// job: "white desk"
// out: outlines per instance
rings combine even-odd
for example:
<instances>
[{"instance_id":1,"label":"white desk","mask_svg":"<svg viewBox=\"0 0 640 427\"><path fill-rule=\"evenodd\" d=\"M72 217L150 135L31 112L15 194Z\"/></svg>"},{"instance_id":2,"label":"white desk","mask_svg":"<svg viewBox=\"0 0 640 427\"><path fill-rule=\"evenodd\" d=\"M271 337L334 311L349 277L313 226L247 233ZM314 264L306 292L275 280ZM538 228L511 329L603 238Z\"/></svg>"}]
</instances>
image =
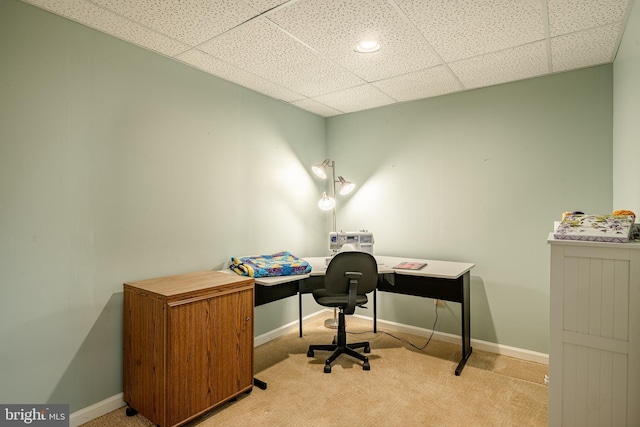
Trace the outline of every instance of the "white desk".
<instances>
[{"instance_id":1,"label":"white desk","mask_svg":"<svg viewBox=\"0 0 640 427\"><path fill-rule=\"evenodd\" d=\"M459 376L472 351L470 335L470 271L475 265L471 263L467 263L384 256L375 256L378 263L378 270L380 277L377 289L374 293L374 332L377 331L377 291L403 294L444 300L461 303L461 320L462 358L454 374ZM302 337L302 294L311 292L315 289L323 287L323 279L326 269L327 257L305 257L312 267L312 271L308 274L302 275L259 278L255 279L256 287L256 306L264 304L298 294L299 300L299 333ZM396 269L392 267L404 261L427 263L421 270Z\"/></svg>"},{"instance_id":2,"label":"white desk","mask_svg":"<svg viewBox=\"0 0 640 427\"><path fill-rule=\"evenodd\" d=\"M449 279L456 279L471 270L476 264L456 262L401 257L381 256L375 256L378 266L378 270L379 274L384 274L395 273L399 274L440 278ZM256 284L267 286L271 286L307 278L314 276L324 276L326 270L328 257L304 257L303 259L311 265L312 270L309 274L293 276L263 277L255 279ZM427 263L427 265L419 270L393 269L393 266L405 261Z\"/></svg>"}]
</instances>

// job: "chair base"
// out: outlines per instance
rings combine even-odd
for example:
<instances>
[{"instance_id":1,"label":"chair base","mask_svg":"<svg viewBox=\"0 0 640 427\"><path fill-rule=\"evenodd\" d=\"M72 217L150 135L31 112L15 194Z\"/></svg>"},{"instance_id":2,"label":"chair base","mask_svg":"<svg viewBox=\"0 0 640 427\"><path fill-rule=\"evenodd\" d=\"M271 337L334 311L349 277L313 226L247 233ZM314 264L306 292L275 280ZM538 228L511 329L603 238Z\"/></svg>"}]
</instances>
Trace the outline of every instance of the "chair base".
<instances>
[{"instance_id":1,"label":"chair base","mask_svg":"<svg viewBox=\"0 0 640 427\"><path fill-rule=\"evenodd\" d=\"M339 312L337 340L333 341L337 344L321 345L310 345L307 354L308 357L314 357L314 351L318 350L325 351L334 351L325 362L324 373L331 373L331 365L341 354L345 354L355 358L363 362L363 370L370 370L370 365L367 357L355 351L354 349L363 348L365 353L370 353L370 346L369 342L362 342L350 344L346 343L345 314L341 311Z\"/></svg>"}]
</instances>

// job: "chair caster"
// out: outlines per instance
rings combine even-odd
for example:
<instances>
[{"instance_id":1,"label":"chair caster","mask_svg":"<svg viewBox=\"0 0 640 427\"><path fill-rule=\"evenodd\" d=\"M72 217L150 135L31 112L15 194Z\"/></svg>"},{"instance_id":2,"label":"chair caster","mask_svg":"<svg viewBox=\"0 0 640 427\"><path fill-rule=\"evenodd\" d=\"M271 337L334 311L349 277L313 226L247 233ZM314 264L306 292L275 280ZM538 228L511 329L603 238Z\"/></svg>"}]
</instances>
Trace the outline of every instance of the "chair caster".
<instances>
[{"instance_id":1,"label":"chair caster","mask_svg":"<svg viewBox=\"0 0 640 427\"><path fill-rule=\"evenodd\" d=\"M370 370L370 365L368 359L364 361L363 366L363 370L368 371Z\"/></svg>"},{"instance_id":2,"label":"chair caster","mask_svg":"<svg viewBox=\"0 0 640 427\"><path fill-rule=\"evenodd\" d=\"M314 351L312 350L308 350L307 355L307 357L314 357Z\"/></svg>"},{"instance_id":3,"label":"chair caster","mask_svg":"<svg viewBox=\"0 0 640 427\"><path fill-rule=\"evenodd\" d=\"M371 350L370 346L366 346L364 349L364 353L370 353L371 351Z\"/></svg>"},{"instance_id":4,"label":"chair caster","mask_svg":"<svg viewBox=\"0 0 640 427\"><path fill-rule=\"evenodd\" d=\"M128 407L126 409L126 416L128 417L132 417L138 414L138 410L137 412L135 409Z\"/></svg>"},{"instance_id":5,"label":"chair caster","mask_svg":"<svg viewBox=\"0 0 640 427\"><path fill-rule=\"evenodd\" d=\"M329 364L325 364L324 369L324 373L331 373L331 365Z\"/></svg>"}]
</instances>

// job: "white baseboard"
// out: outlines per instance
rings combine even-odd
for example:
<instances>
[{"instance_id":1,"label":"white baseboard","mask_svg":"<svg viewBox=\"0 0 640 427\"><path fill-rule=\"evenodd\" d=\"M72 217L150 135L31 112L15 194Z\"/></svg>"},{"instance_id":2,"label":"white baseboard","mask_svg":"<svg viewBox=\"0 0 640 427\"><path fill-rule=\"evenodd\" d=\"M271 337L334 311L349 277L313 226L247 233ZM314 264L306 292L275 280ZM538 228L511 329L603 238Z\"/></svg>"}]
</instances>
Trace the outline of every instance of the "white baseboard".
<instances>
[{"instance_id":1,"label":"white baseboard","mask_svg":"<svg viewBox=\"0 0 640 427\"><path fill-rule=\"evenodd\" d=\"M70 427L77 427L81 425L126 405L123 399L123 392L116 395L70 414Z\"/></svg>"},{"instance_id":2,"label":"white baseboard","mask_svg":"<svg viewBox=\"0 0 640 427\"><path fill-rule=\"evenodd\" d=\"M126 405L123 400L123 392L102 401L70 414L70 427L76 427ZM480 340L471 339L472 347L485 351L543 364L548 365L550 357L546 354ZM258 346L298 329L298 322L297 320L254 338L254 346ZM432 331L431 330L384 320L378 319L378 325L387 325L394 330L420 336L429 337ZM442 341L460 344L461 336L435 331L434 338ZM303 321L319 316L324 316L328 313L333 313L332 310L323 309L304 317ZM357 315L353 316L373 321L372 317Z\"/></svg>"},{"instance_id":3,"label":"white baseboard","mask_svg":"<svg viewBox=\"0 0 640 427\"><path fill-rule=\"evenodd\" d=\"M291 332L298 330L299 324L298 319L274 330L267 332L256 337L254 337L254 347L264 344L274 339ZM321 309L321 310L306 316L302 319L304 324L304 321L324 313L329 310Z\"/></svg>"},{"instance_id":4,"label":"white baseboard","mask_svg":"<svg viewBox=\"0 0 640 427\"><path fill-rule=\"evenodd\" d=\"M471 339L472 347L484 351L516 358L527 361L549 365L549 358L548 354L533 351L499 344L476 339ZM298 326L297 320L274 330L273 330L254 338L254 346L258 346L285 334L297 330ZM384 320L378 318L378 325L387 325L395 330L420 336L429 337L433 331L427 329ZM461 342L461 336L442 332L434 331L434 338L443 341L458 344ZM303 322L314 317L326 315L326 313L332 313L332 310L322 309L303 318ZM372 317L355 314L354 317L357 317L373 321Z\"/></svg>"},{"instance_id":5,"label":"white baseboard","mask_svg":"<svg viewBox=\"0 0 640 427\"><path fill-rule=\"evenodd\" d=\"M472 338L471 343L472 347L480 350L516 358L527 361L549 365L549 355L529 350L489 342ZM389 325L392 329L403 332L409 333L420 336L429 337L432 332L431 330L384 320L378 319L378 325ZM442 332L435 331L433 335L435 339L447 342L458 344L461 342L461 336ZM355 316L373 321L371 317L355 315Z\"/></svg>"}]
</instances>

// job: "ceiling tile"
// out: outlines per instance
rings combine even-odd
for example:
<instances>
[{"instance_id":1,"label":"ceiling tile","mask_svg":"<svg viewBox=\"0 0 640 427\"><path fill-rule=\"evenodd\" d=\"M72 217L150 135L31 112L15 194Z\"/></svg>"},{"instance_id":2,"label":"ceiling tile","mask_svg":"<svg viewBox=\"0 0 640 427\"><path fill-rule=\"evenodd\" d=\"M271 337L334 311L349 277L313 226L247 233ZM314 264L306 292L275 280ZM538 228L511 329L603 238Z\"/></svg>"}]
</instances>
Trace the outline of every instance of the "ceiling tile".
<instances>
[{"instance_id":1,"label":"ceiling tile","mask_svg":"<svg viewBox=\"0 0 640 427\"><path fill-rule=\"evenodd\" d=\"M367 84L350 88L340 91L316 97L314 99L319 102L335 109L346 113L373 108L390 104L395 102L392 98L382 92L370 84Z\"/></svg>"},{"instance_id":2,"label":"ceiling tile","mask_svg":"<svg viewBox=\"0 0 640 427\"><path fill-rule=\"evenodd\" d=\"M278 6L287 2L289 0L240 0L242 1L257 11L261 13L274 8Z\"/></svg>"},{"instance_id":3,"label":"ceiling tile","mask_svg":"<svg viewBox=\"0 0 640 427\"><path fill-rule=\"evenodd\" d=\"M215 1L197 0L100 0L90 0L103 7L184 43L195 46L206 41L255 16L256 12L244 3L234 0L219 0Z\"/></svg>"},{"instance_id":4,"label":"ceiling tile","mask_svg":"<svg viewBox=\"0 0 640 427\"><path fill-rule=\"evenodd\" d=\"M548 5L550 36L555 36L597 27L621 21L624 17L625 12L627 5L627 0L548 0Z\"/></svg>"},{"instance_id":5,"label":"ceiling tile","mask_svg":"<svg viewBox=\"0 0 640 427\"><path fill-rule=\"evenodd\" d=\"M546 45L545 41L535 43L463 60L448 65L467 89L482 87L528 78L545 74L549 72L548 66Z\"/></svg>"},{"instance_id":6,"label":"ceiling tile","mask_svg":"<svg viewBox=\"0 0 640 427\"><path fill-rule=\"evenodd\" d=\"M342 112L334 109L318 102L312 99L306 99L292 102L292 104L298 107L324 117L328 117L341 114Z\"/></svg>"},{"instance_id":7,"label":"ceiling tile","mask_svg":"<svg viewBox=\"0 0 640 427\"><path fill-rule=\"evenodd\" d=\"M194 67L224 79L274 98L289 102L302 99L301 95L245 71L218 59L201 51L194 49L177 56L176 59Z\"/></svg>"},{"instance_id":8,"label":"ceiling tile","mask_svg":"<svg viewBox=\"0 0 640 427\"><path fill-rule=\"evenodd\" d=\"M413 27L385 0L354 0L346 2L341 0L303 0L278 10L268 18L317 51L331 58L367 81L373 81L437 65L441 62L417 30ZM374 39L379 41L383 47L377 52L368 54L357 53L354 49L356 42L367 39Z\"/></svg>"},{"instance_id":9,"label":"ceiling tile","mask_svg":"<svg viewBox=\"0 0 640 427\"><path fill-rule=\"evenodd\" d=\"M78 0L28 0L29 3L47 10L118 38L168 56L173 56L188 49L188 46L164 35L151 30L146 27L86 1Z\"/></svg>"},{"instance_id":10,"label":"ceiling tile","mask_svg":"<svg viewBox=\"0 0 640 427\"><path fill-rule=\"evenodd\" d=\"M462 87L456 78L446 66L439 66L371 83L398 101L406 101L431 97L462 90Z\"/></svg>"},{"instance_id":11,"label":"ceiling tile","mask_svg":"<svg viewBox=\"0 0 640 427\"><path fill-rule=\"evenodd\" d=\"M457 0L435 1L413 0L395 0L399 7L415 22L417 27L446 62L467 58L544 39L545 35L543 21L542 5L540 0Z\"/></svg>"},{"instance_id":12,"label":"ceiling tile","mask_svg":"<svg viewBox=\"0 0 640 427\"><path fill-rule=\"evenodd\" d=\"M308 97L338 90L364 83L359 78L330 60L319 55L301 43L293 39L265 18L258 18L203 44L200 48L207 53L254 74Z\"/></svg>"},{"instance_id":13,"label":"ceiling tile","mask_svg":"<svg viewBox=\"0 0 640 427\"><path fill-rule=\"evenodd\" d=\"M611 62L615 53L621 24L617 23L591 30L574 33L558 37L551 39L551 49L553 60L553 71L556 72L596 65L604 63Z\"/></svg>"}]
</instances>

